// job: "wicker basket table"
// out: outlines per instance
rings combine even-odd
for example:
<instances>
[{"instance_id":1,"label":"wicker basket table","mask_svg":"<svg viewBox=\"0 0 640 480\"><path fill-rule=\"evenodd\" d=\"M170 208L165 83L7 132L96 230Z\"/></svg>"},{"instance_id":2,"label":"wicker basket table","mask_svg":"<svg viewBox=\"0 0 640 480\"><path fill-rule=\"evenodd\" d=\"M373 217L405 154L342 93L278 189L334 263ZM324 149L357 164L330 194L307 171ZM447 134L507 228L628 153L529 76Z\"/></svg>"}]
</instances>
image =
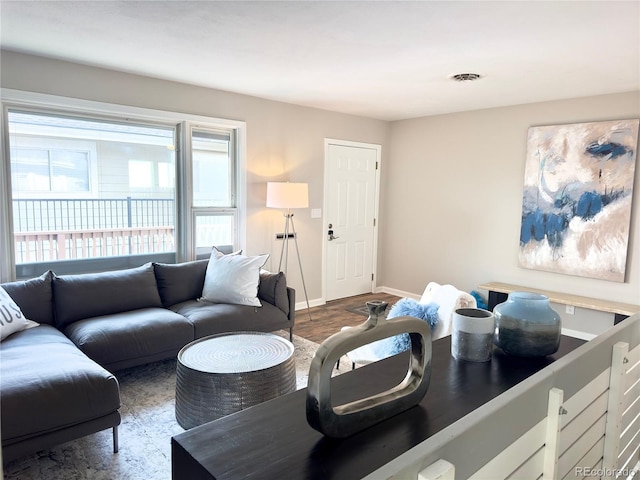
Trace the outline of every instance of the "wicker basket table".
<instances>
[{"instance_id":1,"label":"wicker basket table","mask_svg":"<svg viewBox=\"0 0 640 480\"><path fill-rule=\"evenodd\" d=\"M237 332L209 336L195 341L185 346L178 354L177 360L176 397L175 409L177 421L181 427L188 429L296 390L296 376L293 344L287 340L274 334L255 332Z\"/></svg>"}]
</instances>

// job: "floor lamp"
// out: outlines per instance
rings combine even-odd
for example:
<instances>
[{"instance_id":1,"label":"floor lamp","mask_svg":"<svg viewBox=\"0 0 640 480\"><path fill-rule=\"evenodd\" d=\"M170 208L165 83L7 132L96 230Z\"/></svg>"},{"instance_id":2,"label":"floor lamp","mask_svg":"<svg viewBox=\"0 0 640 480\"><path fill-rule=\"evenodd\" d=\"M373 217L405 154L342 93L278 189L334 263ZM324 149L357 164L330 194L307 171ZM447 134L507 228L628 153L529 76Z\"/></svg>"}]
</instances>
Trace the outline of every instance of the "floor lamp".
<instances>
[{"instance_id":1,"label":"floor lamp","mask_svg":"<svg viewBox=\"0 0 640 480\"><path fill-rule=\"evenodd\" d=\"M286 209L285 218L285 225L283 241L278 269L278 271L282 271L282 264L284 259L285 266L284 271L286 276L288 265L288 249L289 237L292 236L295 245L302 282L309 318L311 321L310 307L303 272L299 251L296 232L291 209L296 208L308 208L308 183L281 182L267 182L267 192L266 207Z\"/></svg>"}]
</instances>

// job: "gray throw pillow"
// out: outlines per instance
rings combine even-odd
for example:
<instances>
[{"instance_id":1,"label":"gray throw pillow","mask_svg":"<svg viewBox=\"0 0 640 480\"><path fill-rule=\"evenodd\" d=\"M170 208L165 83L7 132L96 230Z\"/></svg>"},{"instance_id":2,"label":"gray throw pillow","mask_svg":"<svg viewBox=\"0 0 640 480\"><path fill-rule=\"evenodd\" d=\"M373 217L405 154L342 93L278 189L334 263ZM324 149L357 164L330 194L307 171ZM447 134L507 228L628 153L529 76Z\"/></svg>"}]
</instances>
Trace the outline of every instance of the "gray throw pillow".
<instances>
[{"instance_id":1,"label":"gray throw pillow","mask_svg":"<svg viewBox=\"0 0 640 480\"><path fill-rule=\"evenodd\" d=\"M39 324L26 318L20 308L4 289L0 286L0 341L12 334L38 325Z\"/></svg>"},{"instance_id":2,"label":"gray throw pillow","mask_svg":"<svg viewBox=\"0 0 640 480\"><path fill-rule=\"evenodd\" d=\"M52 283L53 274L50 270L38 277L22 281L18 281L2 284L4 289L22 310L26 317L38 323L43 324L55 325L54 314Z\"/></svg>"},{"instance_id":3,"label":"gray throw pillow","mask_svg":"<svg viewBox=\"0 0 640 480\"><path fill-rule=\"evenodd\" d=\"M159 293L164 307L169 307L176 304L190 300L194 300L200 297L202 293L208 260L207 259L173 264L153 263Z\"/></svg>"}]
</instances>

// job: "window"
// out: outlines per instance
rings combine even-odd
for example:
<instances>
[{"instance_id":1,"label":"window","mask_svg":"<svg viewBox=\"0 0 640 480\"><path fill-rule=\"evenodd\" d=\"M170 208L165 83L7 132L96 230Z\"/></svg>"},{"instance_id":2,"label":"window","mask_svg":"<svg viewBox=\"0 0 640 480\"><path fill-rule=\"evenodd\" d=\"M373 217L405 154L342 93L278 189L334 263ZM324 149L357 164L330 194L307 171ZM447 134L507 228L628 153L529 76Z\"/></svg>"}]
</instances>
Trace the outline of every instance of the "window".
<instances>
[{"instance_id":1,"label":"window","mask_svg":"<svg viewBox=\"0 0 640 480\"><path fill-rule=\"evenodd\" d=\"M0 171L3 197L0 205L0 281L36 276L50 268L60 274L128 268L151 261L168 262L191 260L209 254L213 245L239 249L244 245L244 214L238 192L244 192L244 123L218 119L8 90L2 90L3 112L3 130L8 133L8 156L3 156Z\"/></svg>"},{"instance_id":2,"label":"window","mask_svg":"<svg viewBox=\"0 0 640 480\"><path fill-rule=\"evenodd\" d=\"M173 188L175 184L175 167L172 163L168 162L160 162L157 164L157 168L158 188Z\"/></svg>"},{"instance_id":3,"label":"window","mask_svg":"<svg viewBox=\"0 0 640 480\"><path fill-rule=\"evenodd\" d=\"M37 264L61 272L82 270L87 261L106 258L168 254L175 259L175 184L169 188L155 188L153 167L160 161L167 167L175 169L175 127L134 124L71 116L9 110L8 117L15 264L18 269L23 265ZM80 149L88 144L92 148Z\"/></svg>"},{"instance_id":4,"label":"window","mask_svg":"<svg viewBox=\"0 0 640 480\"><path fill-rule=\"evenodd\" d=\"M159 191L163 189L171 189L175 188L175 164L172 162L155 159L149 160L129 160L128 170L129 168L129 186L133 189L137 189L142 192L146 192L153 188Z\"/></svg>"},{"instance_id":5,"label":"window","mask_svg":"<svg viewBox=\"0 0 640 480\"><path fill-rule=\"evenodd\" d=\"M151 189L153 186L153 163L150 161L146 161L130 160L128 166L128 175L129 187L134 188L138 188Z\"/></svg>"},{"instance_id":6,"label":"window","mask_svg":"<svg viewBox=\"0 0 640 480\"><path fill-rule=\"evenodd\" d=\"M28 148L15 147L11 149L12 167L12 182L16 191L29 192L89 192L89 152L85 151L64 150L58 149Z\"/></svg>"},{"instance_id":7,"label":"window","mask_svg":"<svg viewBox=\"0 0 640 480\"><path fill-rule=\"evenodd\" d=\"M203 258L210 255L212 245L233 248L236 235L237 210L236 201L236 175L234 155L234 142L231 132L223 132L196 127L191 129L192 183L192 210L194 218L195 248L197 258Z\"/></svg>"}]
</instances>

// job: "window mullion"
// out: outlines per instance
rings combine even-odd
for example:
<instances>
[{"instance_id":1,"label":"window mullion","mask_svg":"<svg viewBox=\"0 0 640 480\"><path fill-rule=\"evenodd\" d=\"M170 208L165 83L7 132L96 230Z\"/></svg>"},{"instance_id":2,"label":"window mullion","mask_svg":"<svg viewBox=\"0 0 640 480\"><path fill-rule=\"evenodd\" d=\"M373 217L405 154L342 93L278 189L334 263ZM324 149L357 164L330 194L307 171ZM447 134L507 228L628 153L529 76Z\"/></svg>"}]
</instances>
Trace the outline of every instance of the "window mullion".
<instances>
[{"instance_id":1,"label":"window mullion","mask_svg":"<svg viewBox=\"0 0 640 480\"><path fill-rule=\"evenodd\" d=\"M189 140L191 136L191 124L188 122L182 122L177 125L176 130L177 146L176 144L177 162L176 177L177 197L177 212L184 212L181 214L177 215L178 231L177 237L178 239L178 261L187 261L195 258L195 245L192 232L194 222L191 214L183 214L192 211L192 190L191 186L192 182L191 153L191 143Z\"/></svg>"}]
</instances>

